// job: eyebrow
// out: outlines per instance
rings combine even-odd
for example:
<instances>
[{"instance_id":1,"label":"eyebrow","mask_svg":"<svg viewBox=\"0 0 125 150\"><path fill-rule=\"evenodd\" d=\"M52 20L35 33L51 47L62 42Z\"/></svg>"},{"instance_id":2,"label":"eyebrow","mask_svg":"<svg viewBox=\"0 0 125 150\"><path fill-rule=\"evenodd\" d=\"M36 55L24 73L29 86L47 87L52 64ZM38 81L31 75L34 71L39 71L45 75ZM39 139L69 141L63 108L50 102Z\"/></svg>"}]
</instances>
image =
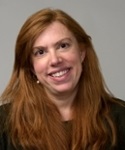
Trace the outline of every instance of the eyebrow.
<instances>
[{"instance_id":1,"label":"eyebrow","mask_svg":"<svg viewBox=\"0 0 125 150\"><path fill-rule=\"evenodd\" d=\"M60 40L55 43L54 46L55 46L66 40L70 41L71 43L72 41L72 39L70 38L64 38Z\"/></svg>"},{"instance_id":2,"label":"eyebrow","mask_svg":"<svg viewBox=\"0 0 125 150\"><path fill-rule=\"evenodd\" d=\"M53 44L54 48L55 47L58 45L62 42L66 40L70 41L71 43L72 41L72 39L68 37L64 38L60 40ZM45 46L46 47L42 46L36 46L32 48L34 49L32 50L41 48L45 49L47 47Z\"/></svg>"}]
</instances>

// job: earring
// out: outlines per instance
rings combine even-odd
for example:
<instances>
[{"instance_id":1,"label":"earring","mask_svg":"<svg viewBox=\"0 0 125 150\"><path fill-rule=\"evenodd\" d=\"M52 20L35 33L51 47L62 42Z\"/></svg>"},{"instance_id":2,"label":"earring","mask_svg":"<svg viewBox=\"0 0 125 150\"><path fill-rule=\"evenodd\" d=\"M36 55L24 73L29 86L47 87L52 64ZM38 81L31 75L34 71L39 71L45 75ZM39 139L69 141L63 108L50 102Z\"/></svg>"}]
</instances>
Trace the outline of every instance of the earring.
<instances>
[{"instance_id":1,"label":"earring","mask_svg":"<svg viewBox=\"0 0 125 150\"><path fill-rule=\"evenodd\" d=\"M35 82L38 84L41 82L38 80Z\"/></svg>"}]
</instances>

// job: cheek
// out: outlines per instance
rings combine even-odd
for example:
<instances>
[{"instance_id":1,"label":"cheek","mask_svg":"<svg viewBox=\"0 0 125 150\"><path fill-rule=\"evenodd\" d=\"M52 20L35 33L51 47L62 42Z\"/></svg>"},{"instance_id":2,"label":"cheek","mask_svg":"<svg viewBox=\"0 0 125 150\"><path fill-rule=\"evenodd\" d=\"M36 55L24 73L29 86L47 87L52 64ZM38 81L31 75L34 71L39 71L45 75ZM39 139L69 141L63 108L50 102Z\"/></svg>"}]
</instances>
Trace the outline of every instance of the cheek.
<instances>
[{"instance_id":1,"label":"cheek","mask_svg":"<svg viewBox=\"0 0 125 150\"><path fill-rule=\"evenodd\" d=\"M71 53L69 58L73 60L71 61L73 61L77 64L82 63L84 58L83 59L83 54L78 46L74 46L76 47L73 47L72 52L73 53Z\"/></svg>"},{"instance_id":2,"label":"cheek","mask_svg":"<svg viewBox=\"0 0 125 150\"><path fill-rule=\"evenodd\" d=\"M79 78L80 73L81 75L82 69L82 62L83 62L81 58L81 55L78 53L76 53L72 58L73 65L75 69L76 74Z\"/></svg>"},{"instance_id":3,"label":"cheek","mask_svg":"<svg viewBox=\"0 0 125 150\"><path fill-rule=\"evenodd\" d=\"M37 61L33 63L34 72L36 75L42 72L44 72L45 69L45 65L39 61Z\"/></svg>"},{"instance_id":4,"label":"cheek","mask_svg":"<svg viewBox=\"0 0 125 150\"><path fill-rule=\"evenodd\" d=\"M81 55L78 53L73 53L73 54L69 56L71 57L69 57L72 62L77 65L82 63L81 59Z\"/></svg>"}]
</instances>

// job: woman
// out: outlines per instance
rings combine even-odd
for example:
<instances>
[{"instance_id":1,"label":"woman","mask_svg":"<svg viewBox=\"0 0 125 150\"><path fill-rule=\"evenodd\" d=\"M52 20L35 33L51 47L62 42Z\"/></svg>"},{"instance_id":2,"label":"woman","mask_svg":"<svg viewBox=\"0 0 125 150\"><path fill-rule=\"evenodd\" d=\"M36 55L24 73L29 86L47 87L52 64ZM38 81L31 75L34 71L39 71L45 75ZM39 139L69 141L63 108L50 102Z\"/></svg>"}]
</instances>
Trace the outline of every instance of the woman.
<instances>
[{"instance_id":1,"label":"woman","mask_svg":"<svg viewBox=\"0 0 125 150\"><path fill-rule=\"evenodd\" d=\"M27 19L20 31L17 40L15 50L15 61L12 76L8 85L1 97L1 101L8 104L2 105L0 109L0 117L1 121L0 130L0 150L13 150L17 149L26 150L99 150L109 150L113 149L122 150L125 146L125 121L124 117L125 113L124 102L113 97L106 87L99 67L99 62L92 44L91 39L75 20L61 10L45 9L37 12Z\"/></svg>"}]
</instances>

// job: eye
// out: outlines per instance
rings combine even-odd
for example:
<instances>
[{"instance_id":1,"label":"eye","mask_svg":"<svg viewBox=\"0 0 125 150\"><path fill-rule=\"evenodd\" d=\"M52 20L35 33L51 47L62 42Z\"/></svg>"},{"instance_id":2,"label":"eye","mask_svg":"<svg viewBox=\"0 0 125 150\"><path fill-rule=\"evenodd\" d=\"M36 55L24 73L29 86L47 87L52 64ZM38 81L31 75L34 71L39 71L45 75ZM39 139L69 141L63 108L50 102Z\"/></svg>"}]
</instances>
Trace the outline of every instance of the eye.
<instances>
[{"instance_id":1,"label":"eye","mask_svg":"<svg viewBox=\"0 0 125 150\"><path fill-rule=\"evenodd\" d=\"M60 48L67 48L71 45L68 43L61 43L60 46Z\"/></svg>"},{"instance_id":2,"label":"eye","mask_svg":"<svg viewBox=\"0 0 125 150\"><path fill-rule=\"evenodd\" d=\"M46 50L40 49L35 49L33 53L35 57L36 56L39 57L43 55L44 55L45 51Z\"/></svg>"}]
</instances>

